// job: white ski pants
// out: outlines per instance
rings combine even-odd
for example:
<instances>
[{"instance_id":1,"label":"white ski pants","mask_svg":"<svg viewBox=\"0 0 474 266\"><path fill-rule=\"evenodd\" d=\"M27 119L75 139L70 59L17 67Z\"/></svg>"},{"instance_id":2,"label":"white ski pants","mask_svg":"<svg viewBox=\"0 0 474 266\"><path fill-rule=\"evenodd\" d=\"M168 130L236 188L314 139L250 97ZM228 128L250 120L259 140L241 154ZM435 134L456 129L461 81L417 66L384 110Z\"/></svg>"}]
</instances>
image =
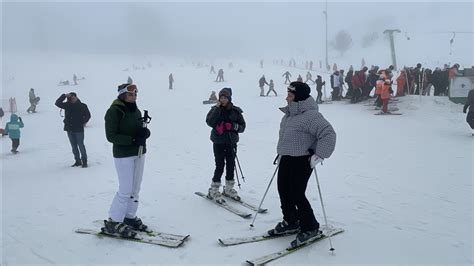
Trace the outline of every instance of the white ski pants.
<instances>
[{"instance_id":1,"label":"white ski pants","mask_svg":"<svg viewBox=\"0 0 474 266\"><path fill-rule=\"evenodd\" d=\"M119 182L119 188L113 199L109 212L109 217L113 220L119 222L123 222L124 218L135 218L138 207L139 199L139 193L144 170L145 154L140 157L134 156L122 158L114 158L114 160Z\"/></svg>"}]
</instances>

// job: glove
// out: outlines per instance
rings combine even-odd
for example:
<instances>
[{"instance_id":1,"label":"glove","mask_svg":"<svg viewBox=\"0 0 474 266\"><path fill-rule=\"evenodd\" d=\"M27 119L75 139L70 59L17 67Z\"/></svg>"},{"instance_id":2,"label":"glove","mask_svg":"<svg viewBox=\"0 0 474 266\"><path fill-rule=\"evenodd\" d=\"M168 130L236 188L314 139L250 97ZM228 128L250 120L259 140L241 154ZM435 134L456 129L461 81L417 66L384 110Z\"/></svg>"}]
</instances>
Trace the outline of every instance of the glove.
<instances>
[{"instance_id":1,"label":"glove","mask_svg":"<svg viewBox=\"0 0 474 266\"><path fill-rule=\"evenodd\" d=\"M138 136L133 140L133 144L137 146L145 146L146 142L146 138L144 137Z\"/></svg>"},{"instance_id":2,"label":"glove","mask_svg":"<svg viewBox=\"0 0 474 266\"><path fill-rule=\"evenodd\" d=\"M463 113L466 113L467 111L468 104L467 106L466 104L463 108Z\"/></svg>"},{"instance_id":3,"label":"glove","mask_svg":"<svg viewBox=\"0 0 474 266\"><path fill-rule=\"evenodd\" d=\"M238 131L239 125L238 123L234 123L226 122L224 125L225 129L228 131Z\"/></svg>"},{"instance_id":4,"label":"glove","mask_svg":"<svg viewBox=\"0 0 474 266\"><path fill-rule=\"evenodd\" d=\"M142 137L146 139L150 137L151 133L149 129L145 127L144 127L137 129L136 137Z\"/></svg>"},{"instance_id":5,"label":"glove","mask_svg":"<svg viewBox=\"0 0 474 266\"><path fill-rule=\"evenodd\" d=\"M217 135L222 135L224 132L224 122L219 123L218 126L217 124L215 128Z\"/></svg>"},{"instance_id":6,"label":"glove","mask_svg":"<svg viewBox=\"0 0 474 266\"><path fill-rule=\"evenodd\" d=\"M310 157L310 164L311 168L315 168L317 164L321 163L322 165L322 163L324 159L323 159L318 156L314 154Z\"/></svg>"}]
</instances>

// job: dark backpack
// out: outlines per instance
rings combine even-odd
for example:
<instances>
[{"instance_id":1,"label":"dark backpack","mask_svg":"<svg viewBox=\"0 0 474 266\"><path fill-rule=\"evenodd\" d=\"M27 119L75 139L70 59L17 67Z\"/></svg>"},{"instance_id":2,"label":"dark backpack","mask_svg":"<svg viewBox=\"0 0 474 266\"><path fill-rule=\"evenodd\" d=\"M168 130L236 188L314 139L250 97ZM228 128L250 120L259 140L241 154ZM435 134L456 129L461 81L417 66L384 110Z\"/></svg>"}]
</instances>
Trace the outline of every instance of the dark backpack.
<instances>
[{"instance_id":1,"label":"dark backpack","mask_svg":"<svg viewBox=\"0 0 474 266\"><path fill-rule=\"evenodd\" d=\"M0 117L1 119L4 115L4 112L2 108L0 106Z\"/></svg>"}]
</instances>

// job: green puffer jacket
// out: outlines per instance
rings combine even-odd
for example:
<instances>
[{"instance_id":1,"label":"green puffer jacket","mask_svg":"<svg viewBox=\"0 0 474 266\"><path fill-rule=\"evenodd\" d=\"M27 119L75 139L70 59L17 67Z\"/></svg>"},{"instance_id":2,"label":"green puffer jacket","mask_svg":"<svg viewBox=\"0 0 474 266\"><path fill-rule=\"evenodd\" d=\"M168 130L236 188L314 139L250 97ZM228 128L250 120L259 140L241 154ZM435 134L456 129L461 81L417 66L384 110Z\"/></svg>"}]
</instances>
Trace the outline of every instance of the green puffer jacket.
<instances>
[{"instance_id":1,"label":"green puffer jacket","mask_svg":"<svg viewBox=\"0 0 474 266\"><path fill-rule=\"evenodd\" d=\"M139 128L142 127L141 114L140 110L138 108L132 113L125 104L120 100L116 98L105 114L105 131L107 140L113 144L113 156L116 158L123 158L138 155L139 146L133 145L133 140L136 135ZM146 154L146 145L143 148L143 154Z\"/></svg>"}]
</instances>

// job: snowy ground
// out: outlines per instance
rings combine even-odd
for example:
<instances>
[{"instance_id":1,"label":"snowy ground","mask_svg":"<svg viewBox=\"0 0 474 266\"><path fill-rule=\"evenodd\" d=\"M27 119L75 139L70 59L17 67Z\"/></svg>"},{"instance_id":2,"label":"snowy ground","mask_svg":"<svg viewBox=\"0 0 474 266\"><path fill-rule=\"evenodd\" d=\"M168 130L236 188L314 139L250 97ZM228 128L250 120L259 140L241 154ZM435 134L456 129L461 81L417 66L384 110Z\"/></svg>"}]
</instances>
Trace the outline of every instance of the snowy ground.
<instances>
[{"instance_id":1,"label":"snowy ground","mask_svg":"<svg viewBox=\"0 0 474 266\"><path fill-rule=\"evenodd\" d=\"M246 180L240 191L242 197L250 202L259 203L273 172L279 124L282 114L277 108L285 105L286 90L281 75L288 68L267 64L262 70L256 61L233 61L234 69L227 69L228 61L215 62L216 69L224 67L226 82L217 84L207 68L194 68L189 60L126 57L117 55L101 56L56 57L45 55L32 61L16 55L4 55L4 73L2 98L16 97L19 112L25 123L18 155L9 153L11 142L7 137L1 138L2 204L2 265L39 264L218 264L239 265L245 261L286 247L293 237L233 247L220 247L217 242L219 237L248 236L263 232L272 227L281 219L276 182L272 186L264 204L270 213L258 215L254 230L249 228L250 222L221 209L194 195L195 191L207 191L214 166L208 127L204 120L210 106L200 104L213 91L225 86L233 87L233 101L244 110L248 128L241 136L238 154ZM438 264L442 265L473 264L473 140L460 105L453 104L445 98L409 96L401 98L398 106L402 116L374 116L375 111L363 104L351 105L344 102L320 105L320 110L335 128L338 137L335 153L318 170L329 223L345 229L345 233L332 238L336 251L333 257L328 253L329 243L324 241L272 263L276 265L307 264ZM81 227L93 227L92 220L105 219L117 184L110 143L105 140L103 115L116 95L116 86L125 81L130 74L139 86L139 108L148 110L153 119L149 126L153 134L148 142L148 149L139 213L145 222L163 231L190 234L192 238L181 248L175 249L75 234L74 229ZM73 159L58 109L53 104L59 94L76 90L80 99L89 106L93 117L86 127L86 143L90 167L86 169L69 167ZM275 81L278 97L259 97L258 78L263 74ZM307 192L319 221L323 221L315 179L311 178ZM34 88L41 101L35 114L26 114L29 87ZM79 86L57 87L58 79L70 79L73 73L87 77ZM150 69L126 72L122 70L135 64L144 65L150 60L154 66ZM173 72L176 90L168 90L167 76ZM291 68L294 79L300 73L304 78L306 71ZM1 125L10 117L8 112Z\"/></svg>"}]
</instances>

